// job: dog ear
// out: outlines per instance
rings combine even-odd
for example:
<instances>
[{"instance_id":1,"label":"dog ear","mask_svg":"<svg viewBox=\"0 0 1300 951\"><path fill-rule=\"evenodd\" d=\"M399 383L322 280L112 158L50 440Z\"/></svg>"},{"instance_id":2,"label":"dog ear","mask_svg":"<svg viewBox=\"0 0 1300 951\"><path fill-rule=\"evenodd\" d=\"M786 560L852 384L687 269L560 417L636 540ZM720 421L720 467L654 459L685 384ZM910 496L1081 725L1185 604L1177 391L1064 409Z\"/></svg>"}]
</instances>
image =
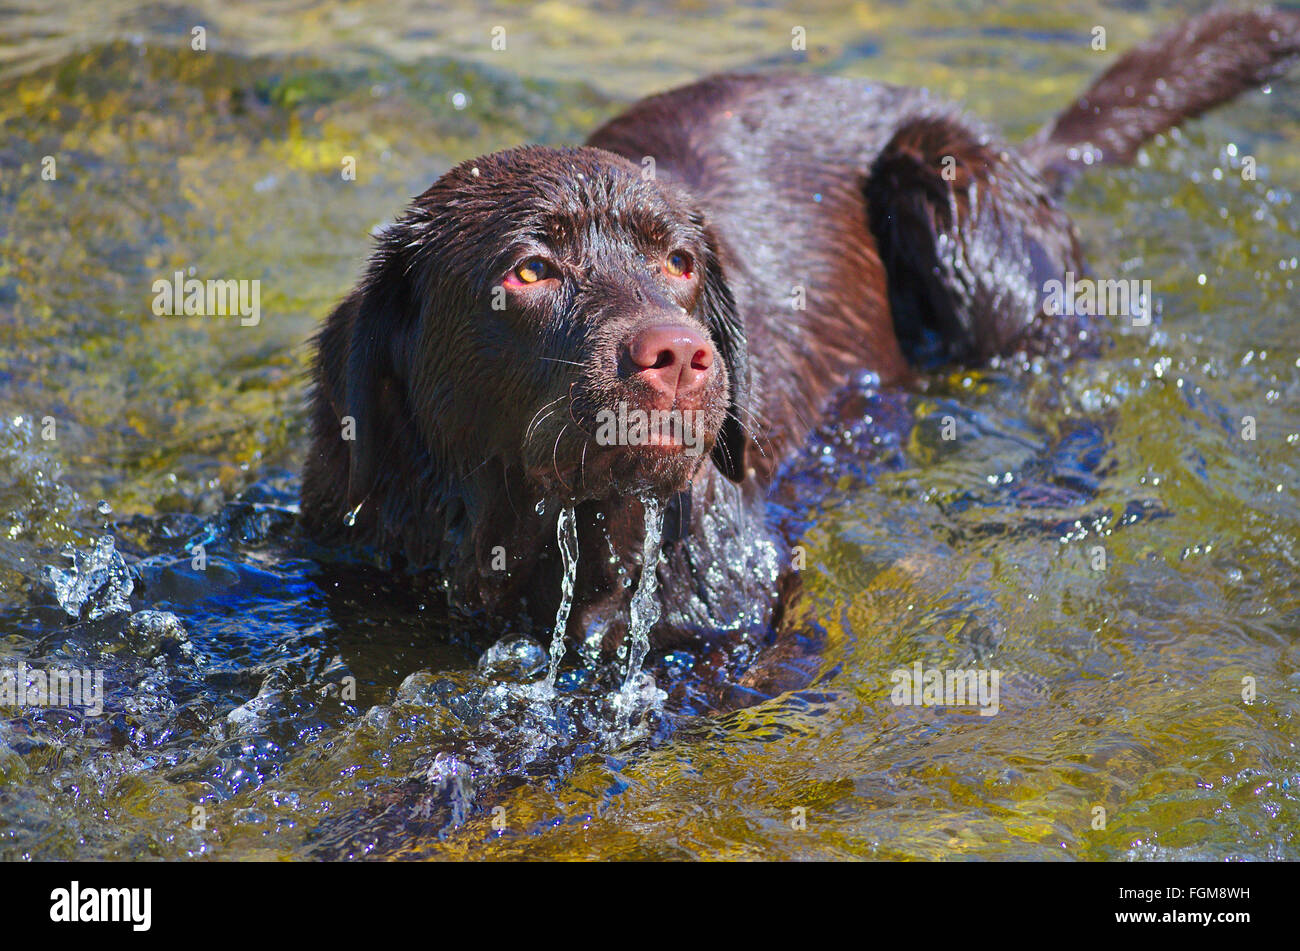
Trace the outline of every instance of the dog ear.
<instances>
[{"instance_id":1,"label":"dog ear","mask_svg":"<svg viewBox=\"0 0 1300 951\"><path fill-rule=\"evenodd\" d=\"M713 462L727 478L736 483L743 481L746 470L746 437L741 414L747 410L750 381L747 339L742 319L725 276L713 234L705 229L707 249L702 266L701 310L703 318L726 365L730 381L730 396L727 414L712 453Z\"/></svg>"},{"instance_id":2,"label":"dog ear","mask_svg":"<svg viewBox=\"0 0 1300 951\"><path fill-rule=\"evenodd\" d=\"M401 424L402 390L406 376L403 359L405 343L417 318L415 299L402 242L389 230L372 258L357 303L347 347L344 402L347 416L352 417L354 438L350 443L347 503L349 511L362 504L374 488Z\"/></svg>"}]
</instances>

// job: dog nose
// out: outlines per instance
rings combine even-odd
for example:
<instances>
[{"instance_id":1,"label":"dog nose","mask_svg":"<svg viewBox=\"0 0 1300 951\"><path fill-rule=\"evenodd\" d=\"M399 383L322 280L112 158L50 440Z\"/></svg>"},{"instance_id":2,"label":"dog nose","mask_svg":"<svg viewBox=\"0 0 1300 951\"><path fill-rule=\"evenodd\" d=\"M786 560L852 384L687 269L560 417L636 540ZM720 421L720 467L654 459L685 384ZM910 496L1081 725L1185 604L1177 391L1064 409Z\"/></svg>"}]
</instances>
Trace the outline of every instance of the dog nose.
<instances>
[{"instance_id":1,"label":"dog nose","mask_svg":"<svg viewBox=\"0 0 1300 951\"><path fill-rule=\"evenodd\" d=\"M698 332L686 326L666 324L653 326L637 331L625 344L625 356L633 374L646 382L671 403L675 399L691 395L704 387L714 360L714 350L708 339Z\"/></svg>"}]
</instances>

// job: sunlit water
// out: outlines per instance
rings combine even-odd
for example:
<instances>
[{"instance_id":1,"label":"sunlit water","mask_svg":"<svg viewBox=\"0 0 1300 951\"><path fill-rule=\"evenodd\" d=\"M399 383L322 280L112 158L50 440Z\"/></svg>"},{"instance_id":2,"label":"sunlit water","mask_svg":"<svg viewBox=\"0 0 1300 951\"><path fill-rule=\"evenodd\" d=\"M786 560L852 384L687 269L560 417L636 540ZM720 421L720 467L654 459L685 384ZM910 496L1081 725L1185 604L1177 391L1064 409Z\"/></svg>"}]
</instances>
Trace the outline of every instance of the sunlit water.
<instances>
[{"instance_id":1,"label":"sunlit water","mask_svg":"<svg viewBox=\"0 0 1300 951\"><path fill-rule=\"evenodd\" d=\"M433 17L400 1L371 8L234 10L202 1L172 12L112 2L85 8L41 1L10 6L0 36L0 669L101 671L103 710L15 705L0 709L0 858L141 857L1300 858L1297 446L1300 357L1295 330L1300 127L1293 83L1249 97L1147 150L1136 169L1088 173L1068 199L1099 275L1151 279L1158 303L1155 327L1115 330L1102 357L1066 367L1003 368L930 379L914 393L879 393L867 378L849 388L790 474L772 512L797 532L810 611L824 637L812 686L718 714L697 699L720 660L707 650L627 655L620 663L448 618L442 597L310 545L297 531L296 476L304 447L303 379L311 330L358 274L371 233L455 160L525 141L572 143L634 96L714 69L786 66L930 85L1021 136L1047 118L1107 60L1086 42L1100 15L1117 50L1178 17L1173 7L1095 12L1089 7L804 4L797 23L778 8L744 13L722 3L650 17L638 6L504 5ZM154 317L152 281L194 268L194 275L262 280L262 321ZM999 670L998 710L894 705L891 673L923 666ZM190 50L191 19L208 22L208 50ZM508 50L491 50L489 28L507 24ZM807 29L808 54L789 52L794 25ZM54 156L58 177L42 180L43 157Z\"/></svg>"}]
</instances>

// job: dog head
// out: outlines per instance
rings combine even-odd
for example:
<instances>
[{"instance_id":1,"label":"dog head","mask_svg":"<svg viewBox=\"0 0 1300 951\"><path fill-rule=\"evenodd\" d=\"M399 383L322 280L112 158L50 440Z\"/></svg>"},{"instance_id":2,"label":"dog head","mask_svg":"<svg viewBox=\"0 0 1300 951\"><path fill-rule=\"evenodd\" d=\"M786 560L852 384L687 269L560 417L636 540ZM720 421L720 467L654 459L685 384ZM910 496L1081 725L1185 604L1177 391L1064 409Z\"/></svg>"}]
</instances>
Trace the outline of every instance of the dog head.
<instances>
[{"instance_id":1,"label":"dog head","mask_svg":"<svg viewBox=\"0 0 1300 951\"><path fill-rule=\"evenodd\" d=\"M347 350L345 408L355 422L349 478L349 504L359 504L373 484L398 433L413 426L430 454L460 478L494 457L519 467L541 497L600 498L631 492L667 495L682 490L708 460L736 482L744 475L743 407L748 376L745 337L712 233L684 191L642 177L640 168L604 150L525 147L468 161L445 174L381 235L362 288Z\"/></svg>"}]
</instances>

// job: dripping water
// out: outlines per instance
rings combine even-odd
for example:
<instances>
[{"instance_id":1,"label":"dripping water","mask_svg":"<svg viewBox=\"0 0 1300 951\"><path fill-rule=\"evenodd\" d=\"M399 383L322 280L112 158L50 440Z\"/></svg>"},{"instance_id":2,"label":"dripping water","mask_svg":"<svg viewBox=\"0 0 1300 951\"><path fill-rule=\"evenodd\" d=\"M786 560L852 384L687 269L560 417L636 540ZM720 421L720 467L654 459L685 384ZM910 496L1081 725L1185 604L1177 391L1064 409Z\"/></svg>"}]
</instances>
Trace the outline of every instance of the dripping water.
<instances>
[{"instance_id":1,"label":"dripping water","mask_svg":"<svg viewBox=\"0 0 1300 951\"><path fill-rule=\"evenodd\" d=\"M615 731L611 739L615 742L625 741L640 731L645 725L637 726L638 712L647 713L661 705L665 695L655 685L651 673L640 670L649 650L649 631L658 620L660 611L657 596L657 567L661 553L664 515L662 505L658 498L642 498L645 526L641 572L631 603L628 634L624 641L628 648L628 665L622 687L611 697Z\"/></svg>"},{"instance_id":2,"label":"dripping water","mask_svg":"<svg viewBox=\"0 0 1300 951\"><path fill-rule=\"evenodd\" d=\"M623 686L625 692L631 689L649 649L649 630L659 620L659 605L657 597L657 567L660 557L664 516L662 505L658 498L647 496L643 500L645 531L641 574L631 604L628 636L630 643L628 666Z\"/></svg>"},{"instance_id":3,"label":"dripping water","mask_svg":"<svg viewBox=\"0 0 1300 951\"><path fill-rule=\"evenodd\" d=\"M545 682L547 691L553 689L565 650L564 639L575 590L578 551L575 509L571 503L561 509L557 522L557 536L563 568L561 599L556 618L550 649L550 667Z\"/></svg>"}]
</instances>

